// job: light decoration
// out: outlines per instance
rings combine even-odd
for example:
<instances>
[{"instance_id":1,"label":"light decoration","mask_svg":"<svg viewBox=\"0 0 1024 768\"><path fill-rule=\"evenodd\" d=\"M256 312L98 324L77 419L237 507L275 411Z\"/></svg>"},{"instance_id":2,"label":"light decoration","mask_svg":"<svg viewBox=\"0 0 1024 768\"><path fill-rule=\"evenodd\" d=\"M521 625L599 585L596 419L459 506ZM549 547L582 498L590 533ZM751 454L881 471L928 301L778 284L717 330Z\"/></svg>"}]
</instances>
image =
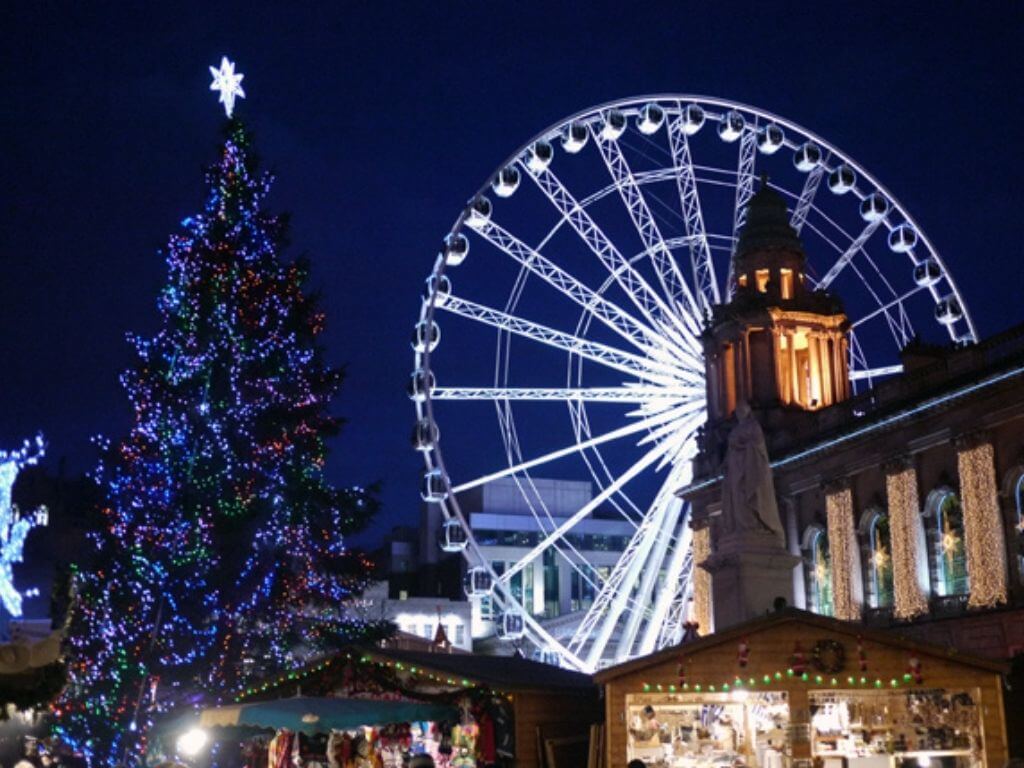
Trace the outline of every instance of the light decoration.
<instances>
[{"instance_id":1,"label":"light decoration","mask_svg":"<svg viewBox=\"0 0 1024 768\"><path fill-rule=\"evenodd\" d=\"M245 93L241 86L241 82L244 77L241 73L236 74L234 70L235 64L223 56L219 69L210 65L209 69L214 81L210 84L210 91L220 91L219 102L224 105L226 115L229 119L232 117L236 98L245 98Z\"/></svg>"},{"instance_id":2,"label":"light decoration","mask_svg":"<svg viewBox=\"0 0 1024 768\"><path fill-rule=\"evenodd\" d=\"M919 570L924 554L921 550L921 526L919 501L915 468L898 460L888 467L886 473L886 488L892 552L894 602L893 611L896 618L912 618L928 612L928 603L918 577Z\"/></svg>"},{"instance_id":3,"label":"light decoration","mask_svg":"<svg viewBox=\"0 0 1024 768\"><path fill-rule=\"evenodd\" d=\"M372 490L333 488L324 477L328 439L338 433L341 421L328 410L342 382L342 371L328 367L320 341L325 315L307 289L309 264L282 258L287 222L262 208L273 179L258 170L246 129L231 120L219 160L207 173L208 194L203 212L185 219L167 248L168 280L157 301L161 322L153 338L131 337L136 359L121 379L133 411L132 428L120 442L98 440L101 457L93 476L102 490L102 527L93 533L96 565L77 579L78 598L68 634L69 686L55 708L54 734L84 755L92 767L136 763L145 752L154 717L186 701L219 703L252 684L327 656L341 644L375 641L387 628L361 620L349 606L371 574L372 562L345 549L343 536L364 526L377 506Z\"/></svg>"},{"instance_id":4,"label":"light decoration","mask_svg":"<svg viewBox=\"0 0 1024 768\"><path fill-rule=\"evenodd\" d=\"M693 531L693 561L694 565L692 578L693 586L693 620L697 623L699 634L704 635L710 634L713 630L713 612L711 582L711 574L699 566L711 556L711 533L710 526L704 526Z\"/></svg>"},{"instance_id":5,"label":"light decoration","mask_svg":"<svg viewBox=\"0 0 1024 768\"><path fill-rule=\"evenodd\" d=\"M970 591L967 606L973 608L991 607L1006 602L1008 594L1005 542L995 477L994 452L990 442L967 439L958 446L958 464Z\"/></svg>"},{"instance_id":6,"label":"light decoration","mask_svg":"<svg viewBox=\"0 0 1024 768\"><path fill-rule=\"evenodd\" d=\"M772 673L748 677L739 677L714 683L702 682L685 682L681 684L654 682L641 682L643 693L725 693L739 699L745 698L750 690L767 690L791 688L795 684L804 683L809 686L835 688L897 689L903 687L915 688L921 683L910 670L897 677L883 678L866 676L818 674L798 671L791 667L784 670L776 670Z\"/></svg>"},{"instance_id":7,"label":"light decoration","mask_svg":"<svg viewBox=\"0 0 1024 768\"><path fill-rule=\"evenodd\" d=\"M38 594L36 590L19 592L14 585L13 564L22 562L24 544L28 534L35 526L46 526L49 517L45 506L23 517L12 500L13 486L21 469L37 463L45 452L45 444L41 435L33 441L26 441L20 450L10 452L0 451L0 599L5 610L13 617L20 617L23 612L23 597Z\"/></svg>"},{"instance_id":8,"label":"light decoration","mask_svg":"<svg viewBox=\"0 0 1024 768\"><path fill-rule=\"evenodd\" d=\"M862 607L858 588L859 561L853 515L853 505L852 492L846 483L826 489L825 495L828 536L830 547L834 608L835 617L842 620L855 621L861 618Z\"/></svg>"}]
</instances>

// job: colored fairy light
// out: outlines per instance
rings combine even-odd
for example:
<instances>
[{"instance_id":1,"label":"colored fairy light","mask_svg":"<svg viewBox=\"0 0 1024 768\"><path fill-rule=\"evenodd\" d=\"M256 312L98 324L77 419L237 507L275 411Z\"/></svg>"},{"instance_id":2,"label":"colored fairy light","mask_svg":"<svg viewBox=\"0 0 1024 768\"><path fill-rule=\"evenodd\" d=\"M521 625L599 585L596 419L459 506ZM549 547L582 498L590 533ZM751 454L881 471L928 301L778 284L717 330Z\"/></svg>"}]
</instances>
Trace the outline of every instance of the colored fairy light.
<instances>
[{"instance_id":1,"label":"colored fairy light","mask_svg":"<svg viewBox=\"0 0 1024 768\"><path fill-rule=\"evenodd\" d=\"M120 377L133 412L132 428L121 441L97 440L101 460L93 476L102 492L102 527L93 534L95 564L77 579L78 599L68 635L69 685L58 705L54 734L82 753L93 767L135 762L146 752L154 718L188 701L219 703L324 657L342 644L363 641L382 627L363 618L353 604L373 564L345 548L343 535L359 529L375 511L377 501L367 488L334 489L324 477L328 439L338 432L341 421L328 410L342 382L341 371L329 367L320 341L325 315L307 291L309 264L281 257L287 234L284 220L263 208L273 179L258 170L245 128L232 122L219 160L206 174L208 193L203 211L186 219L165 252L169 278L158 299L159 329L152 337L130 336L136 360Z\"/></svg>"}]
</instances>

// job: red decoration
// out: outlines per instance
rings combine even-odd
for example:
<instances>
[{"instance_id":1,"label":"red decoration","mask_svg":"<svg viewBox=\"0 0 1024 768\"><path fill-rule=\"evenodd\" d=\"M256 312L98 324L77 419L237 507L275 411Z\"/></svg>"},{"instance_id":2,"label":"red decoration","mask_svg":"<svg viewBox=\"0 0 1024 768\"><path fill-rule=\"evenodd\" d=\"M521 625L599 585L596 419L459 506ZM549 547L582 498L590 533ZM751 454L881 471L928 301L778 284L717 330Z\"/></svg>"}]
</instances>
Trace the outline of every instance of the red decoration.
<instances>
[{"instance_id":1,"label":"red decoration","mask_svg":"<svg viewBox=\"0 0 1024 768\"><path fill-rule=\"evenodd\" d=\"M747 666L749 654L749 647L748 638L742 638L738 646L738 655L737 659L739 667L744 668Z\"/></svg>"},{"instance_id":2,"label":"red decoration","mask_svg":"<svg viewBox=\"0 0 1024 768\"><path fill-rule=\"evenodd\" d=\"M907 673L912 676L916 684L921 684L923 681L922 665L920 659L915 655L911 655L908 660Z\"/></svg>"},{"instance_id":3,"label":"red decoration","mask_svg":"<svg viewBox=\"0 0 1024 768\"><path fill-rule=\"evenodd\" d=\"M803 651L799 639L794 644L794 649L791 658L791 667L796 674L803 674L806 670L807 666L806 657Z\"/></svg>"},{"instance_id":4,"label":"red decoration","mask_svg":"<svg viewBox=\"0 0 1024 768\"><path fill-rule=\"evenodd\" d=\"M859 669L862 673L868 670L868 666L866 653L864 649L863 641L862 637L858 636L857 641L857 649L858 655Z\"/></svg>"}]
</instances>

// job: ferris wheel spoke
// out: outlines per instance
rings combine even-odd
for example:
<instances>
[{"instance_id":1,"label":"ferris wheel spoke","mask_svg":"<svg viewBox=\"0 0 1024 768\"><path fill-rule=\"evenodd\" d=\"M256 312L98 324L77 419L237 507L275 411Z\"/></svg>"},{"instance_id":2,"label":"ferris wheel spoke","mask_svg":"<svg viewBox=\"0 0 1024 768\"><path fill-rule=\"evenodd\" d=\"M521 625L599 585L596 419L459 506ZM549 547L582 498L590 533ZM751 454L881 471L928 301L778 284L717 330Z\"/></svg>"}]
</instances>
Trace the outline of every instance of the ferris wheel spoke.
<instances>
[{"instance_id":1,"label":"ferris wheel spoke","mask_svg":"<svg viewBox=\"0 0 1024 768\"><path fill-rule=\"evenodd\" d=\"M583 339L465 299L450 294L440 306L446 311L535 341L562 351L572 353L610 368L651 381L665 380L674 376L676 369L649 358L642 357L591 340Z\"/></svg>"},{"instance_id":2,"label":"ferris wheel spoke","mask_svg":"<svg viewBox=\"0 0 1024 768\"><path fill-rule=\"evenodd\" d=\"M527 174L591 250L624 292L651 323L655 325L660 317L672 317L674 313L649 284L633 267L587 213L585 206L578 202L549 168L537 173Z\"/></svg>"},{"instance_id":3,"label":"ferris wheel spoke","mask_svg":"<svg viewBox=\"0 0 1024 768\"><path fill-rule=\"evenodd\" d=\"M745 224L748 204L753 195L754 179L754 171L757 141L757 130L746 129L743 133L739 143L739 148L737 172L737 180L733 216L733 243L737 242L740 231Z\"/></svg>"},{"instance_id":4,"label":"ferris wheel spoke","mask_svg":"<svg viewBox=\"0 0 1024 768\"><path fill-rule=\"evenodd\" d=\"M849 262L853 259L856 254L861 251L866 243L878 228L883 219L878 219L867 224L857 237L841 255L816 286L816 290L826 290Z\"/></svg>"},{"instance_id":5,"label":"ferris wheel spoke","mask_svg":"<svg viewBox=\"0 0 1024 768\"><path fill-rule=\"evenodd\" d=\"M668 406L678 402L678 393L661 387L623 386L624 387L564 388L522 388L480 387L474 388L436 387L430 391L432 400L538 401L649 403Z\"/></svg>"},{"instance_id":6,"label":"ferris wheel spoke","mask_svg":"<svg viewBox=\"0 0 1024 768\"><path fill-rule=\"evenodd\" d=\"M904 371L904 367L901 363L896 365L879 367L870 369L854 370L850 370L849 377L850 381L869 380L879 377L900 374Z\"/></svg>"},{"instance_id":7,"label":"ferris wheel spoke","mask_svg":"<svg viewBox=\"0 0 1024 768\"><path fill-rule=\"evenodd\" d=\"M591 134L613 179L616 183L625 206L645 248L649 253L660 283L666 295L678 308L676 313L693 334L699 334L701 312L671 252L666 246L657 223L616 140L605 138L598 127L591 125Z\"/></svg>"},{"instance_id":8,"label":"ferris wheel spoke","mask_svg":"<svg viewBox=\"0 0 1024 768\"><path fill-rule=\"evenodd\" d=\"M661 529L665 510L674 497L674 490L681 485L682 469L677 469L669 474L645 517L576 631L568 646L580 654L589 641L590 645L586 658L588 665L595 665L604 653L622 613L628 606L633 588L655 539Z\"/></svg>"},{"instance_id":9,"label":"ferris wheel spoke","mask_svg":"<svg viewBox=\"0 0 1024 768\"><path fill-rule=\"evenodd\" d=\"M809 172L791 217L791 225L799 236L825 173L825 164L828 156L822 158L822 161Z\"/></svg>"},{"instance_id":10,"label":"ferris wheel spoke","mask_svg":"<svg viewBox=\"0 0 1024 768\"><path fill-rule=\"evenodd\" d=\"M679 114L669 124L668 133L675 177L687 236L694 282L703 311L707 312L721 300L704 222L693 164L687 136L683 128L683 118Z\"/></svg>"},{"instance_id":11,"label":"ferris wheel spoke","mask_svg":"<svg viewBox=\"0 0 1024 768\"><path fill-rule=\"evenodd\" d=\"M667 558L664 584L654 597L652 611L640 640L638 655L646 655L654 651L660 637L671 607L677 594L684 591L687 585L683 581L684 566L688 557L692 557L692 532L689 525L689 507L677 501L676 508L679 520L671 551Z\"/></svg>"},{"instance_id":12,"label":"ferris wheel spoke","mask_svg":"<svg viewBox=\"0 0 1024 768\"><path fill-rule=\"evenodd\" d=\"M482 237L530 271L558 290L620 335L645 350L663 341L650 328L580 282L566 271L557 266L538 251L528 246L506 230L490 220L476 230Z\"/></svg>"},{"instance_id":13,"label":"ferris wheel spoke","mask_svg":"<svg viewBox=\"0 0 1024 768\"><path fill-rule=\"evenodd\" d=\"M500 579L505 584L557 541L561 539L581 521L590 515L600 506L643 471L660 459L666 450L665 445L657 445L579 509L552 531L522 558L503 573Z\"/></svg>"},{"instance_id":14,"label":"ferris wheel spoke","mask_svg":"<svg viewBox=\"0 0 1024 768\"><path fill-rule=\"evenodd\" d=\"M851 328L856 328L880 315L884 315L889 316L892 310L897 307L901 307L902 303L915 294L925 290L925 286L917 286L908 290L901 295L884 304L880 304L875 310L859 318L851 323ZM905 334L905 331L901 331L901 335ZM910 341L908 337L904 343Z\"/></svg>"},{"instance_id":15,"label":"ferris wheel spoke","mask_svg":"<svg viewBox=\"0 0 1024 768\"><path fill-rule=\"evenodd\" d=\"M648 430L667 421L677 418L676 414L672 411L644 419L556 450L461 484L452 488L451 493L456 494L498 479L512 475L555 461L568 455Z\"/></svg>"},{"instance_id":16,"label":"ferris wheel spoke","mask_svg":"<svg viewBox=\"0 0 1024 768\"><path fill-rule=\"evenodd\" d=\"M656 642L654 648L658 649L677 644L681 641L684 630L683 625L687 619L687 605L693 593L693 577L695 565L691 530L688 534L689 540L685 552L679 576L675 582L676 586L664 618L660 623Z\"/></svg>"}]
</instances>

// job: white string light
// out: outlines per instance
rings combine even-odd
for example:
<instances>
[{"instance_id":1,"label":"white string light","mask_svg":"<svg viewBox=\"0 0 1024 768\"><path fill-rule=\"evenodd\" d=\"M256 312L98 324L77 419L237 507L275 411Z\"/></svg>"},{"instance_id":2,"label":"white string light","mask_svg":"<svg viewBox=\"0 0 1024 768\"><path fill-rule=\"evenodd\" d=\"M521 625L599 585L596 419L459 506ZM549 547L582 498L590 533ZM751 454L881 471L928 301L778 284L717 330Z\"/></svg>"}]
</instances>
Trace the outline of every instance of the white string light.
<instances>
[{"instance_id":1,"label":"white string light","mask_svg":"<svg viewBox=\"0 0 1024 768\"><path fill-rule=\"evenodd\" d=\"M970 444L973 440L968 439L967 444L959 446L958 461L970 592L968 602L970 608L991 607L1007 601L1007 573L1004 535L1000 512L995 478L994 453L991 443Z\"/></svg>"},{"instance_id":2,"label":"white string light","mask_svg":"<svg viewBox=\"0 0 1024 768\"><path fill-rule=\"evenodd\" d=\"M916 472L913 467L898 464L886 473L886 483L893 567L894 615L898 618L912 618L928 612L928 603L918 579L919 563L924 554L918 550L921 537L917 533L921 524Z\"/></svg>"},{"instance_id":3,"label":"white string light","mask_svg":"<svg viewBox=\"0 0 1024 768\"><path fill-rule=\"evenodd\" d=\"M858 551L854 526L852 493L849 487L845 485L829 489L826 493L826 511L832 566L833 593L835 618L853 621L860 619L862 606L856 588L856 575L859 571Z\"/></svg>"}]
</instances>

